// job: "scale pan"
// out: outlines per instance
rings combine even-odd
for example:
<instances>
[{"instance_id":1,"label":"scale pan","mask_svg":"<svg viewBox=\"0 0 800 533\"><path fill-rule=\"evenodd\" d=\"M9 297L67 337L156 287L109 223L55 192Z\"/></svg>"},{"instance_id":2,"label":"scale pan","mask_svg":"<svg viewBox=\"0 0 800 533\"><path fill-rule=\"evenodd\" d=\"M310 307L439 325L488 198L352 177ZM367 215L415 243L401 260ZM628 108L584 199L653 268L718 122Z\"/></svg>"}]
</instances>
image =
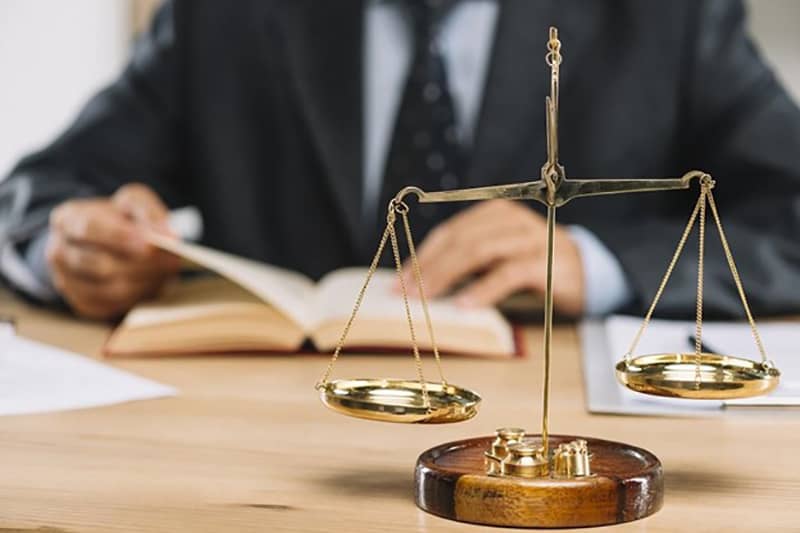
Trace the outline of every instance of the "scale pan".
<instances>
[{"instance_id":1,"label":"scale pan","mask_svg":"<svg viewBox=\"0 0 800 533\"><path fill-rule=\"evenodd\" d=\"M719 400L752 397L769 393L779 384L780 372L771 365L742 358L708 353L699 354L699 370L697 365L698 357L695 353L669 353L638 356L627 362L623 360L616 365L616 374L619 381L628 388L641 393L659 396L689 399L715 399Z\"/></svg>"},{"instance_id":2,"label":"scale pan","mask_svg":"<svg viewBox=\"0 0 800 533\"><path fill-rule=\"evenodd\" d=\"M321 387L320 396L323 403L334 411L351 416L370 420L403 423L451 423L467 420L475 416L481 400L480 396L472 391L448 384L444 385L440 382L425 382L431 408L426 407L421 386L419 381L384 378L360 378L331 381Z\"/></svg>"}]
</instances>

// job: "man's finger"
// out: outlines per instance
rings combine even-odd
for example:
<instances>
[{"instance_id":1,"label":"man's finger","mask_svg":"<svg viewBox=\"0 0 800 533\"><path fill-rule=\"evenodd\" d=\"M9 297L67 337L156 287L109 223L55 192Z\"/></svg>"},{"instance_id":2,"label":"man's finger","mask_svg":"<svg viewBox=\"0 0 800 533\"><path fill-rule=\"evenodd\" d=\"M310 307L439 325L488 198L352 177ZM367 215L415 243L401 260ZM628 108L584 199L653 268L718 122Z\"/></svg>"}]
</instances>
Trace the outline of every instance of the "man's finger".
<instances>
[{"instance_id":1,"label":"man's finger","mask_svg":"<svg viewBox=\"0 0 800 533\"><path fill-rule=\"evenodd\" d=\"M97 281L109 281L116 277L126 277L135 281L163 277L178 271L180 267L180 259L170 254L155 249L152 253L140 259L131 259L111 253L94 245L69 241L57 232L52 232L49 237L45 252L48 263L54 267L82 277Z\"/></svg>"},{"instance_id":2,"label":"man's finger","mask_svg":"<svg viewBox=\"0 0 800 533\"><path fill-rule=\"evenodd\" d=\"M456 296L456 302L460 305L467 307L476 307L492 305L515 292L521 289L530 289L541 290L543 283L544 262L538 260L524 259L517 259L504 262L482 276L460 291Z\"/></svg>"},{"instance_id":3,"label":"man's finger","mask_svg":"<svg viewBox=\"0 0 800 533\"><path fill-rule=\"evenodd\" d=\"M534 254L542 248L539 216L525 208L513 207L507 202L485 202L491 206L480 210L472 208L478 215L451 219L436 229L420 248L419 259L420 268L426 281L426 294L437 296L447 291L468 275L484 269L497 261L517 256ZM413 269L406 265L403 272L407 284L413 284Z\"/></svg>"},{"instance_id":4,"label":"man's finger","mask_svg":"<svg viewBox=\"0 0 800 533\"><path fill-rule=\"evenodd\" d=\"M426 260L437 257L449 246L454 238L476 228L484 228L494 226L498 221L505 220L506 217L499 217L506 205L506 201L484 201L475 206L458 213L435 228L431 232L419 248L418 255L422 265Z\"/></svg>"},{"instance_id":5,"label":"man's finger","mask_svg":"<svg viewBox=\"0 0 800 533\"><path fill-rule=\"evenodd\" d=\"M149 228L163 230L167 228L166 223L169 212L159 196L151 189L145 185L138 183L132 183L124 186L116 191L111 200L116 207L136 222Z\"/></svg>"},{"instance_id":6,"label":"man's finger","mask_svg":"<svg viewBox=\"0 0 800 533\"><path fill-rule=\"evenodd\" d=\"M456 215L433 230L430 235L422 244L418 253L420 267L426 275L432 269L431 265L439 262L441 258L449 254L471 254L475 244L494 239L499 235L510 233L523 233L530 236L530 247L536 247L541 239L537 239L539 226L543 223L539 215L525 207L503 200L486 201ZM405 268L406 280L412 280L410 268Z\"/></svg>"},{"instance_id":7,"label":"man's finger","mask_svg":"<svg viewBox=\"0 0 800 533\"><path fill-rule=\"evenodd\" d=\"M117 273L119 268L118 259L114 256L93 245L70 242L60 232L52 232L49 236L45 251L46 258L50 265L61 270L69 271L99 281L108 279Z\"/></svg>"},{"instance_id":8,"label":"man's finger","mask_svg":"<svg viewBox=\"0 0 800 533\"><path fill-rule=\"evenodd\" d=\"M511 231L500 231L496 233L468 238L456 243L435 261L425 266L424 275L426 287L431 296L443 294L469 275L488 269L494 264L520 257L533 257L536 249L536 240L527 232L515 228Z\"/></svg>"},{"instance_id":9,"label":"man's finger","mask_svg":"<svg viewBox=\"0 0 800 533\"><path fill-rule=\"evenodd\" d=\"M156 248L142 261L131 261L126 264L126 275L134 279L149 279L156 278L163 279L178 272L182 266L182 262L181 258L168 252Z\"/></svg>"},{"instance_id":10,"label":"man's finger","mask_svg":"<svg viewBox=\"0 0 800 533\"><path fill-rule=\"evenodd\" d=\"M121 315L136 302L149 295L157 289L159 285L154 283L152 279L137 280L121 277L116 277L108 281L97 281L69 271L57 270L53 272L53 283L73 309L87 318L104 319L112 318Z\"/></svg>"},{"instance_id":11,"label":"man's finger","mask_svg":"<svg viewBox=\"0 0 800 533\"><path fill-rule=\"evenodd\" d=\"M438 257L442 251L448 247L453 238L472 228L479 227L484 227L495 219L494 213L502 207L503 201L486 201L456 214L433 229L424 240L418 251L421 266L427 260L433 257Z\"/></svg>"},{"instance_id":12,"label":"man's finger","mask_svg":"<svg viewBox=\"0 0 800 533\"><path fill-rule=\"evenodd\" d=\"M115 306L99 295L99 286L100 282L81 278L70 274L64 270L56 268L51 273L53 284L69 305L77 314L90 319L108 319L113 317L117 311Z\"/></svg>"},{"instance_id":13,"label":"man's finger","mask_svg":"<svg viewBox=\"0 0 800 533\"><path fill-rule=\"evenodd\" d=\"M51 228L60 233L67 239L109 249L117 253L136 257L145 254L149 246L143 239L134 225L118 212L113 209L109 203L103 200L70 201L55 209L51 215Z\"/></svg>"}]
</instances>

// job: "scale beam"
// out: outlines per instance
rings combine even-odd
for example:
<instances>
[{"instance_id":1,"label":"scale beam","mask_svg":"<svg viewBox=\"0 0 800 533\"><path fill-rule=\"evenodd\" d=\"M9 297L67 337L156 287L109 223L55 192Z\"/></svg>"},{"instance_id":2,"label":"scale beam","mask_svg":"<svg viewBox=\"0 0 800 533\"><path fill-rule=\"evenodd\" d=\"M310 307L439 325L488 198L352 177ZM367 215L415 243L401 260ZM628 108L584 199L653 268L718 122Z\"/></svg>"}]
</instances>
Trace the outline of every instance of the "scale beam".
<instances>
[{"instance_id":1,"label":"scale beam","mask_svg":"<svg viewBox=\"0 0 800 533\"><path fill-rule=\"evenodd\" d=\"M563 205L574 198L625 193L676 190L684 190L690 187L692 179L696 178L700 180L706 173L699 171L691 171L678 178L652 178L630 179L566 179L561 183L556 192L556 207Z\"/></svg>"},{"instance_id":2,"label":"scale beam","mask_svg":"<svg viewBox=\"0 0 800 533\"><path fill-rule=\"evenodd\" d=\"M545 202L547 190L542 180L510 184L429 192L416 187L405 187L396 195L395 200L399 201L409 194L416 195L420 203L430 203L472 201L496 199L521 200L533 199Z\"/></svg>"},{"instance_id":3,"label":"scale beam","mask_svg":"<svg viewBox=\"0 0 800 533\"><path fill-rule=\"evenodd\" d=\"M689 188L693 179L701 179L706 173L696 170L688 172L679 178L602 179L564 179L555 185L552 207L560 207L574 198L625 193L676 190L684 190ZM542 179L534 181L500 185L429 192L416 187L406 187L397 194L395 201L400 201L409 194L416 195L420 203L431 203L488 200L495 199L522 200L534 200L546 205L552 205L548 199L548 181Z\"/></svg>"}]
</instances>

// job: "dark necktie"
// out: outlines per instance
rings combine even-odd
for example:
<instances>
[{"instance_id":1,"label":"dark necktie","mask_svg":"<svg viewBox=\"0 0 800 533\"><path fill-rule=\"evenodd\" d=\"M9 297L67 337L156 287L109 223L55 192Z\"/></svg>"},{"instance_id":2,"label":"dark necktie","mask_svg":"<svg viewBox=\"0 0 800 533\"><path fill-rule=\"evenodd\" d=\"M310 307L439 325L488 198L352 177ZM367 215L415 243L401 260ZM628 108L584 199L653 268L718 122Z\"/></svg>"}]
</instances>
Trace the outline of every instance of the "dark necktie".
<instances>
[{"instance_id":1,"label":"dark necktie","mask_svg":"<svg viewBox=\"0 0 800 533\"><path fill-rule=\"evenodd\" d=\"M381 195L378 206L379 220L383 219L387 203L405 185L415 185L429 191L455 188L463 183L466 160L464 151L459 143L455 122L455 111L447 80L445 64L438 43L439 29L445 16L458 0L407 0L403 3L413 27L413 54L403 95L399 106L385 168ZM443 204L413 204L410 219L415 240L418 242L436 225L455 211L455 206Z\"/></svg>"}]
</instances>

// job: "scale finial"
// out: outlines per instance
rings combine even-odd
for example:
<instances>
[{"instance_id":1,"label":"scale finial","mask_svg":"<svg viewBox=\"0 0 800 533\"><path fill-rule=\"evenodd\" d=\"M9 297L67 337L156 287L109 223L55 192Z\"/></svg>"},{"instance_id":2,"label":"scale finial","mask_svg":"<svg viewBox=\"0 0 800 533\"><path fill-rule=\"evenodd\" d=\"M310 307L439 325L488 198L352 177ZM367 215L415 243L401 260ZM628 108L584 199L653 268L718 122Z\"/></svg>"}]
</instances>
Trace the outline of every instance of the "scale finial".
<instances>
[{"instance_id":1,"label":"scale finial","mask_svg":"<svg viewBox=\"0 0 800 533\"><path fill-rule=\"evenodd\" d=\"M549 41L548 46L552 49L556 49L560 46L560 42L558 39L558 29L554 26L549 27Z\"/></svg>"},{"instance_id":2,"label":"scale finial","mask_svg":"<svg viewBox=\"0 0 800 533\"><path fill-rule=\"evenodd\" d=\"M546 124L547 160L541 170L541 177L547 189L547 205L553 205L556 201L556 192L564 177L564 171L558 160L558 115L559 93L559 68L562 61L561 51L561 44L558 38L558 28L550 26L549 39L547 43L548 52L545 58L551 69L550 95L546 99Z\"/></svg>"}]
</instances>

